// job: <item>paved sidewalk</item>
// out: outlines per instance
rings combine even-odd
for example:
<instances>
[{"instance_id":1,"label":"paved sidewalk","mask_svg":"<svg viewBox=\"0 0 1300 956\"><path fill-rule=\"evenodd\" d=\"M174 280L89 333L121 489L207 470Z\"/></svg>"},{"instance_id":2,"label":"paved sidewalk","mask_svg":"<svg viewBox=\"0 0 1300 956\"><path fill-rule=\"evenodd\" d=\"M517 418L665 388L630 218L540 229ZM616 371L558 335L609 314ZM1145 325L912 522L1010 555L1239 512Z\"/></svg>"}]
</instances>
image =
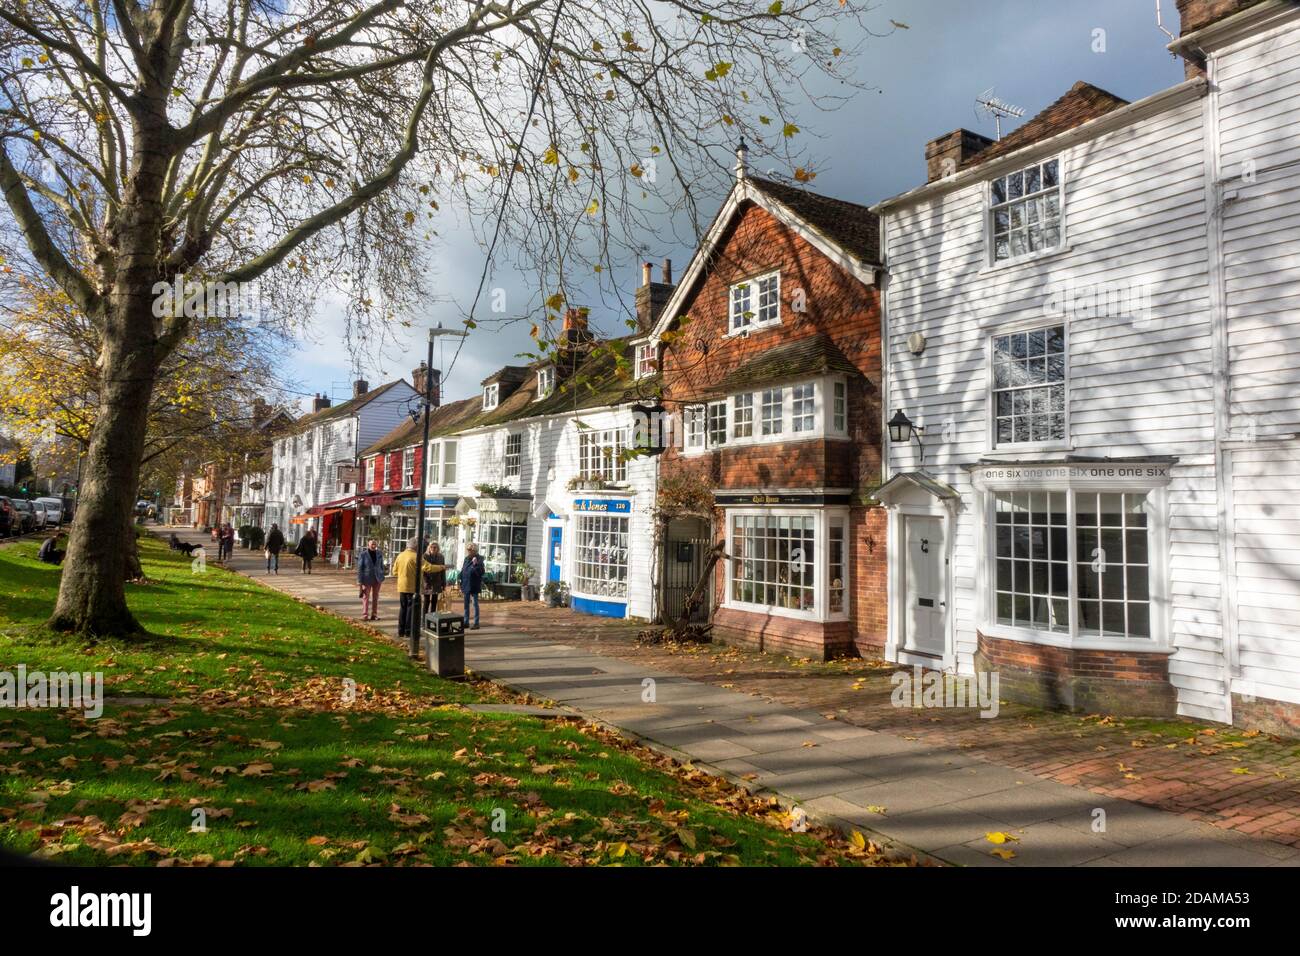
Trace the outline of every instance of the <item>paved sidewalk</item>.
<instances>
[{"instance_id":1,"label":"paved sidewalk","mask_svg":"<svg viewBox=\"0 0 1300 956\"><path fill-rule=\"evenodd\" d=\"M484 626L467 640L467 665L486 677L559 703L673 752L676 756L774 794L829 823L868 831L951 864L1000 866L1252 866L1297 865L1300 849L1218 828L1181 815L1056 782L981 758L966 750L828 719L822 713L674 674L665 669L583 650L570 644L494 624L485 605ZM230 566L314 605L358 619L361 605L352 573L322 568L309 577L299 573L291 557L277 576L265 576L260 554L237 550ZM386 590L377 627L395 637L396 598ZM1005 835L1005 843L991 843L989 835Z\"/></svg>"}]
</instances>

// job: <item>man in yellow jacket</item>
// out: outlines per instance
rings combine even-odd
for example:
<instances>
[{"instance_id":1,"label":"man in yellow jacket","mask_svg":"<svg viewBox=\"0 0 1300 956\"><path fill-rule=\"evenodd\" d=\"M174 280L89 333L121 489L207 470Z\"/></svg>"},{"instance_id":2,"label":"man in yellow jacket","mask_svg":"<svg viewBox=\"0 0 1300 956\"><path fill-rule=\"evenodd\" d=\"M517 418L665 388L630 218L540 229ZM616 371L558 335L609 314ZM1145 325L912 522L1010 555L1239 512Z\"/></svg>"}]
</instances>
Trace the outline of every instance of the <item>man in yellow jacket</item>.
<instances>
[{"instance_id":1,"label":"man in yellow jacket","mask_svg":"<svg viewBox=\"0 0 1300 956\"><path fill-rule=\"evenodd\" d=\"M419 624L414 619L415 609L420 603L416 600L419 589L419 566L423 565L423 572L434 573L445 570L445 566L422 561L416 553L418 538L412 537L407 542L405 550L398 555L393 564L392 571L396 579L399 598L399 610L398 637L409 637L419 632Z\"/></svg>"}]
</instances>

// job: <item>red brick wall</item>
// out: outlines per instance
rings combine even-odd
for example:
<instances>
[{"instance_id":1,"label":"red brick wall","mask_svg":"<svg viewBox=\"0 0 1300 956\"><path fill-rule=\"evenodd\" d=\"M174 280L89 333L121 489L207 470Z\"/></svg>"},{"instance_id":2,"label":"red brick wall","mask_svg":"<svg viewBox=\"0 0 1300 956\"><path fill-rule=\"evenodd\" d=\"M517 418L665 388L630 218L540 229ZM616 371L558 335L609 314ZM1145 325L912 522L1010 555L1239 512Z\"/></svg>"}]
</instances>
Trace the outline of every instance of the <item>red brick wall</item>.
<instances>
[{"instance_id":1,"label":"red brick wall","mask_svg":"<svg viewBox=\"0 0 1300 956\"><path fill-rule=\"evenodd\" d=\"M402 462L402 453L400 451L387 453L387 481L385 487L389 490L399 490L402 486L402 476L401 472Z\"/></svg>"},{"instance_id":2,"label":"red brick wall","mask_svg":"<svg viewBox=\"0 0 1300 956\"><path fill-rule=\"evenodd\" d=\"M662 369L666 405L674 415L742 364L772 347L824 333L863 375L849 378L848 438L731 447L688 458L672 447L660 459L663 478L684 470L695 471L714 489L845 488L858 492L878 484L881 462L880 402L881 366L879 293L876 286L863 284L761 208L751 205L744 209L715 254L709 270L683 308L690 320L664 349ZM886 544L884 511L855 507L850 512L850 622L824 623L719 609L714 626L727 637L803 656L832 656L884 645L886 630ZM730 285L775 269L781 270L781 325L743 337L727 338ZM726 572L721 566L715 578L715 607L721 603ZM713 528L725 534L725 512L717 510ZM805 312L794 312L796 296L805 302Z\"/></svg>"},{"instance_id":3,"label":"red brick wall","mask_svg":"<svg viewBox=\"0 0 1300 956\"><path fill-rule=\"evenodd\" d=\"M417 446L414 451L414 459L413 488L418 490L420 486L422 478L423 460L423 447Z\"/></svg>"}]
</instances>

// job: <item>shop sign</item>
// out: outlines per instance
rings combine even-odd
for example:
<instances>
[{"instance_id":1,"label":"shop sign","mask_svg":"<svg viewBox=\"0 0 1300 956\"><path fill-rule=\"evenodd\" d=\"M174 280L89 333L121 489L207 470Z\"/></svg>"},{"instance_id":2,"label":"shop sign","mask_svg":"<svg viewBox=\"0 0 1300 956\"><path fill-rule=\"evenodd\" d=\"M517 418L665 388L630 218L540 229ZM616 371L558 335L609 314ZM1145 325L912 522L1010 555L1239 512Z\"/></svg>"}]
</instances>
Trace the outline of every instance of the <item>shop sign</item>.
<instances>
[{"instance_id":1,"label":"shop sign","mask_svg":"<svg viewBox=\"0 0 1300 956\"><path fill-rule=\"evenodd\" d=\"M631 499L576 499L573 503L573 511L578 512L585 512L623 514L628 514L631 510Z\"/></svg>"},{"instance_id":2,"label":"shop sign","mask_svg":"<svg viewBox=\"0 0 1300 956\"><path fill-rule=\"evenodd\" d=\"M1169 479L1169 467L1167 463L1145 463L1100 462L1065 464L986 466L978 471L984 481L997 482L1109 481L1120 482L1132 480L1149 481L1164 481Z\"/></svg>"}]
</instances>

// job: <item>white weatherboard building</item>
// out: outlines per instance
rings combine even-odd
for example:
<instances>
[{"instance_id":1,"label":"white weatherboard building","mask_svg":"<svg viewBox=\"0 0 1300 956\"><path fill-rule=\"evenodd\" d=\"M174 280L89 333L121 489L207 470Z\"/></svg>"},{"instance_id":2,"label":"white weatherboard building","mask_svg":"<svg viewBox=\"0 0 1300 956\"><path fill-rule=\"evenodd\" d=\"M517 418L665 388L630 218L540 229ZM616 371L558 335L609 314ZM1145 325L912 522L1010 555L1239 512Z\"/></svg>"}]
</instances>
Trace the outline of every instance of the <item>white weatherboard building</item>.
<instances>
[{"instance_id":1,"label":"white weatherboard building","mask_svg":"<svg viewBox=\"0 0 1300 956\"><path fill-rule=\"evenodd\" d=\"M346 551L352 546L356 509L357 483L339 478L357 465L359 452L396 427L417 405L418 397L411 385L401 378L371 390L363 379L354 383L352 398L336 406L327 399L317 396L312 411L298 419L288 434L274 442L271 449L271 464L264 502L265 528L276 522L291 542L299 539L306 527L314 527L322 539L322 557L330 557L329 546Z\"/></svg>"},{"instance_id":2,"label":"white weatherboard building","mask_svg":"<svg viewBox=\"0 0 1300 956\"><path fill-rule=\"evenodd\" d=\"M886 265L887 411L924 428L919 442L902 434L888 446L882 499L890 509L889 659L959 671L999 668L1005 689L1079 709L1123 709L1300 728L1300 149L1300 8L1273 0L1232 4L1182 0L1184 35L1170 47L1188 60L1188 81L1131 104L1083 83L996 144L963 130L929 144L930 183L879 204Z\"/></svg>"},{"instance_id":3,"label":"white weatherboard building","mask_svg":"<svg viewBox=\"0 0 1300 956\"><path fill-rule=\"evenodd\" d=\"M633 404L652 397L659 378L652 367L622 373L616 356L628 343L596 343L587 334L585 316L572 309L564 324L573 350L561 353L566 369L547 363L501 369L481 382L480 396L436 408L430 419L430 441L421 455L422 421L403 425L362 452L363 507L389 519L388 549L392 553L415 535L421 469L428 463L424 510L426 539L437 539L447 560L458 567L470 542L477 543L488 573L486 587L495 594L517 598L525 575L539 592L549 583L564 584L574 611L610 617L651 619L654 615L654 507L658 459L623 455L633 435Z\"/></svg>"}]
</instances>

